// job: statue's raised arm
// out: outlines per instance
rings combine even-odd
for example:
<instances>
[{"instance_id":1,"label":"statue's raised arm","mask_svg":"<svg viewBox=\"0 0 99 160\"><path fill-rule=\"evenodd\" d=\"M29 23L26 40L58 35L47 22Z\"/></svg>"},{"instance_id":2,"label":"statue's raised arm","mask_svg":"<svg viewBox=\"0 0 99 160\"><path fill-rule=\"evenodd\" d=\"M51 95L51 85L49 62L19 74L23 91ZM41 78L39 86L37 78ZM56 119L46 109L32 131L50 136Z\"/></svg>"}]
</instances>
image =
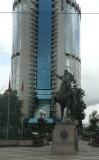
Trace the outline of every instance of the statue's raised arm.
<instances>
[{"instance_id":1,"label":"statue's raised arm","mask_svg":"<svg viewBox=\"0 0 99 160\"><path fill-rule=\"evenodd\" d=\"M62 80L63 76L61 76L57 74L54 72L54 74L58 79Z\"/></svg>"},{"instance_id":2,"label":"statue's raised arm","mask_svg":"<svg viewBox=\"0 0 99 160\"><path fill-rule=\"evenodd\" d=\"M66 84L67 86L71 86L72 81L73 83L77 83L76 82L73 75L71 73L70 74L66 68L64 71L64 74L60 76L61 75L59 75L54 72L54 75L59 79L62 81L62 85Z\"/></svg>"}]
</instances>

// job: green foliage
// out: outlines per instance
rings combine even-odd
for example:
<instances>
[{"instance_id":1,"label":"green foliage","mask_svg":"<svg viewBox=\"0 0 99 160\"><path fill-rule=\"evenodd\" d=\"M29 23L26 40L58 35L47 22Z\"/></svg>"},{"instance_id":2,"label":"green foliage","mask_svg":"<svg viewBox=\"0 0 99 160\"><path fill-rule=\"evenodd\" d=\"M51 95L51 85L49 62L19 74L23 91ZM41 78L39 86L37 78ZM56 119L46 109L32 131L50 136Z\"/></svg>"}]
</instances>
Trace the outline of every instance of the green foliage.
<instances>
[{"instance_id":1,"label":"green foliage","mask_svg":"<svg viewBox=\"0 0 99 160\"><path fill-rule=\"evenodd\" d=\"M52 138L52 134L53 130L54 127L53 124L41 123L34 123L32 124L28 124L26 128L25 126L24 134L24 138L33 139L37 139L35 138L39 139L40 137L40 139L45 138L49 140L53 139ZM33 132L36 133L38 133L38 136L32 134Z\"/></svg>"},{"instance_id":2,"label":"green foliage","mask_svg":"<svg viewBox=\"0 0 99 160\"><path fill-rule=\"evenodd\" d=\"M86 109L86 105L83 99L83 98L85 95L85 93L83 89L77 87L77 85L74 85L73 89L76 99L76 103L75 107L73 111L74 118L77 122L79 127L80 126L82 129L82 121L85 117L84 109L85 110Z\"/></svg>"},{"instance_id":3,"label":"green foliage","mask_svg":"<svg viewBox=\"0 0 99 160\"><path fill-rule=\"evenodd\" d=\"M10 93L10 105L9 103L10 107L10 111L9 109L10 113L9 111L10 115L9 113L10 117L10 125L16 130L21 127L21 118L22 114L21 111L22 105L22 101L20 100L19 99L16 91L14 91Z\"/></svg>"},{"instance_id":4,"label":"green foliage","mask_svg":"<svg viewBox=\"0 0 99 160\"><path fill-rule=\"evenodd\" d=\"M99 120L95 117L93 117L90 121L91 123L88 128L89 132L91 132L91 136L92 138L96 138L97 135L99 138L99 126L97 124Z\"/></svg>"},{"instance_id":5,"label":"green foliage","mask_svg":"<svg viewBox=\"0 0 99 160\"><path fill-rule=\"evenodd\" d=\"M24 128L24 132L23 137L27 139L32 139L33 136L32 133L33 132L31 126L26 126L28 127Z\"/></svg>"},{"instance_id":6,"label":"green foliage","mask_svg":"<svg viewBox=\"0 0 99 160\"><path fill-rule=\"evenodd\" d=\"M17 93L18 92L14 90L14 91L9 92L8 94L7 90L4 94L0 95L0 127L4 129L4 131L7 127L7 123L8 111L8 102L9 104L9 131L11 130L15 131L10 133L17 134L18 132L18 131L21 127L21 117L22 115L21 110L22 106L22 102L21 99L20 101Z\"/></svg>"}]
</instances>

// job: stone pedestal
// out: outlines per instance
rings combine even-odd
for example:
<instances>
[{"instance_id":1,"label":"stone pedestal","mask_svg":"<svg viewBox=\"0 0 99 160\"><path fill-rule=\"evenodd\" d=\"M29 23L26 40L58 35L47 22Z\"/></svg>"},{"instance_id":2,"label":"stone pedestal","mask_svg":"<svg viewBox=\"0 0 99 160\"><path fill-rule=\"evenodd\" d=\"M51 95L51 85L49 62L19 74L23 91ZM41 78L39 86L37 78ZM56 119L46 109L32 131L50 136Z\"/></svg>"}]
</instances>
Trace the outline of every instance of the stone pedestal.
<instances>
[{"instance_id":1,"label":"stone pedestal","mask_svg":"<svg viewBox=\"0 0 99 160\"><path fill-rule=\"evenodd\" d=\"M78 144L78 139L76 126L73 124L59 123L61 124L56 124L54 129L52 143L52 154L69 155L73 155L77 154L79 149Z\"/></svg>"}]
</instances>

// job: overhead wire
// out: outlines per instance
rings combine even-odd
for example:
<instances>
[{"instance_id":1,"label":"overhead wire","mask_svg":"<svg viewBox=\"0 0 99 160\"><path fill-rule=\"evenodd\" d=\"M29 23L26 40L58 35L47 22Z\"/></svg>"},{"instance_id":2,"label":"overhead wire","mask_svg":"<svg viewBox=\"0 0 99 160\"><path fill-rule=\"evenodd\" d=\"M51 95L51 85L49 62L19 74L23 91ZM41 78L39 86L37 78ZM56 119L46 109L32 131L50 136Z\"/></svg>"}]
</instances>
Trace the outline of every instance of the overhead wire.
<instances>
[{"instance_id":1,"label":"overhead wire","mask_svg":"<svg viewBox=\"0 0 99 160\"><path fill-rule=\"evenodd\" d=\"M73 13L74 12L70 13L72 12L68 13L70 12L61 13L57 12L59 13L47 13L43 12L45 13L38 13L39 14L97 14L95 15L99 14L99 12L87 12ZM30 13L35 14L36 14L36 13L28 12L8 12L4 11L6 12L0 12L0 14L32 14Z\"/></svg>"}]
</instances>

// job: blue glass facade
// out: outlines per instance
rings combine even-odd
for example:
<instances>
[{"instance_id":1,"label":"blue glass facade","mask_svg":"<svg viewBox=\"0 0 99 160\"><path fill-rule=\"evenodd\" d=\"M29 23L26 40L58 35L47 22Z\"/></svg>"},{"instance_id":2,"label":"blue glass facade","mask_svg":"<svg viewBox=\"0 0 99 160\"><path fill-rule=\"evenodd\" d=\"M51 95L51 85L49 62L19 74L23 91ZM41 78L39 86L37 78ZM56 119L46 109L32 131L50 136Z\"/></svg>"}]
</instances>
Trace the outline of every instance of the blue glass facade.
<instances>
[{"instance_id":1,"label":"blue glass facade","mask_svg":"<svg viewBox=\"0 0 99 160\"><path fill-rule=\"evenodd\" d=\"M68 53L73 55L77 57L80 57L80 15L79 15L77 10L75 10L75 8L70 6L70 4L66 4L65 11L65 13L72 13L70 14L65 14L65 53ZM78 13L76 14L71 14L73 13Z\"/></svg>"},{"instance_id":2,"label":"blue glass facade","mask_svg":"<svg viewBox=\"0 0 99 160\"><path fill-rule=\"evenodd\" d=\"M38 21L38 52L37 69L37 95L38 99L51 99L51 68L49 64L48 58L52 57L51 56L51 27L52 11L52 0L39 0L39 11L38 16L39 14Z\"/></svg>"}]
</instances>

